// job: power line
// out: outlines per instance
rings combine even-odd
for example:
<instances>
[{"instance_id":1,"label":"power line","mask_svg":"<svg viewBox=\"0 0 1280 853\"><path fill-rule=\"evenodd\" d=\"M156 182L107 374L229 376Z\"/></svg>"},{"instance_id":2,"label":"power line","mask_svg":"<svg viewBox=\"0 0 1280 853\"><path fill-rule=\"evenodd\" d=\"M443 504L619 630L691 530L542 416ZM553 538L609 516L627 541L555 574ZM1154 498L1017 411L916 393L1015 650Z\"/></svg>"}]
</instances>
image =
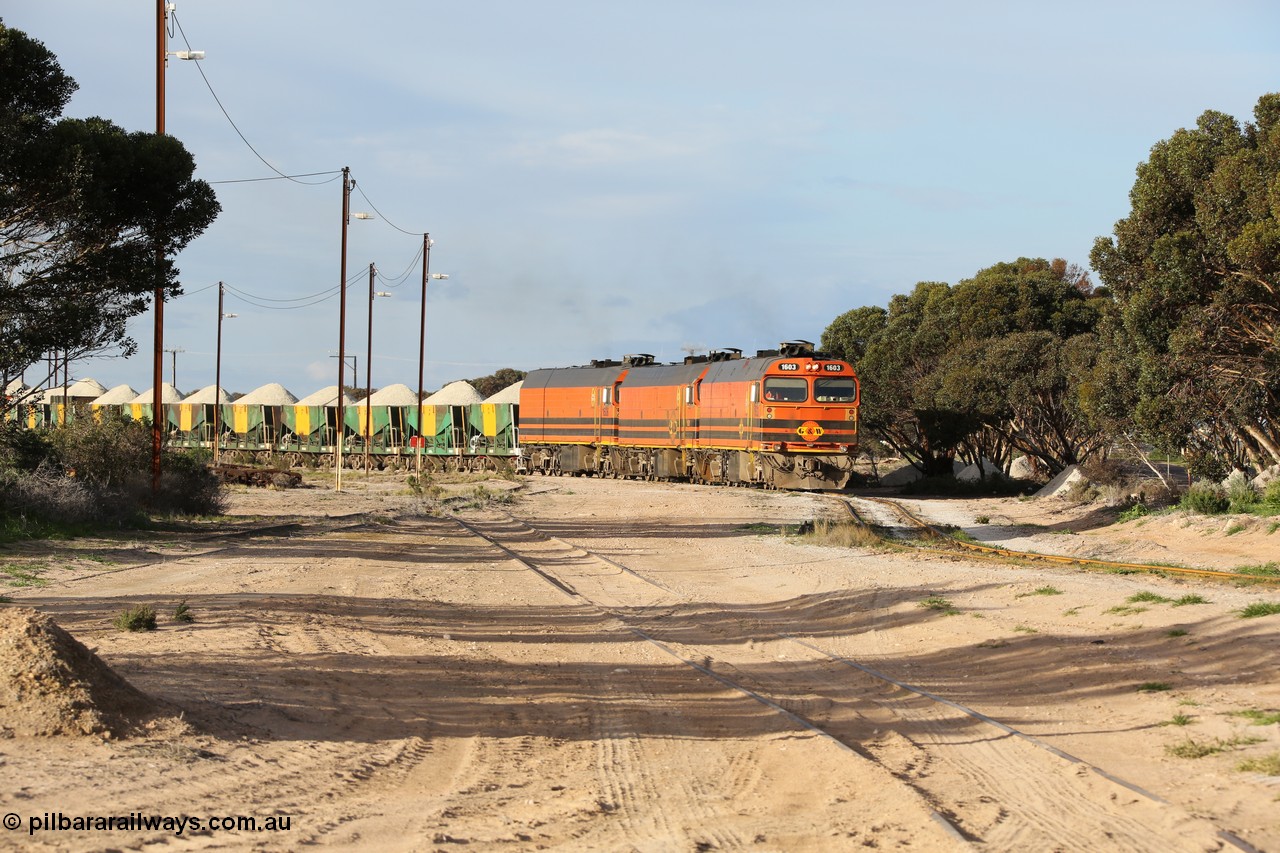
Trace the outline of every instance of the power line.
<instances>
[{"instance_id":1,"label":"power line","mask_svg":"<svg viewBox=\"0 0 1280 853\"><path fill-rule=\"evenodd\" d=\"M297 310L309 308L323 303L333 298L339 292L335 287L330 293L320 296L305 304L289 305L272 305L261 302L251 295L234 292L230 294L234 298L258 308L266 310Z\"/></svg>"},{"instance_id":2,"label":"power line","mask_svg":"<svg viewBox=\"0 0 1280 853\"><path fill-rule=\"evenodd\" d=\"M284 180L293 180L297 178L324 175L334 175L326 181L310 182L293 181L312 186L317 186L330 183L341 178L341 170L307 173L296 175L285 175L243 179L232 179L216 181L208 181L209 184L230 184Z\"/></svg>"},{"instance_id":3,"label":"power line","mask_svg":"<svg viewBox=\"0 0 1280 853\"><path fill-rule=\"evenodd\" d=\"M418 265L418 263L422 256L422 247L420 243L417 251L403 272L398 276L393 278L383 275L380 269L375 270L377 277L382 281L387 282L389 287L395 288L404 284L409 275Z\"/></svg>"},{"instance_id":4,"label":"power line","mask_svg":"<svg viewBox=\"0 0 1280 853\"><path fill-rule=\"evenodd\" d=\"M357 183L355 188L379 217L386 221L391 227L400 232L410 236L419 236L425 232L421 231L416 232L405 230L389 220L372 202L359 184Z\"/></svg>"},{"instance_id":5,"label":"power line","mask_svg":"<svg viewBox=\"0 0 1280 853\"><path fill-rule=\"evenodd\" d=\"M284 298L274 298L257 295L237 288L231 285L224 285L226 290L237 294L244 297L258 299L270 302L301 302L310 300L326 295L330 296L337 292L337 289L331 287L319 292L300 297Z\"/></svg>"},{"instance_id":6,"label":"power line","mask_svg":"<svg viewBox=\"0 0 1280 853\"><path fill-rule=\"evenodd\" d=\"M195 64L206 86L228 122L251 152L265 165L281 179L285 179L304 185L318 185L329 181L311 182L298 180L294 177L283 173L263 157L248 140L240 130L215 92L202 67L202 63L198 61ZM170 11L169 17L173 22L187 47L190 52L191 46L178 20L176 11Z\"/></svg>"}]
</instances>

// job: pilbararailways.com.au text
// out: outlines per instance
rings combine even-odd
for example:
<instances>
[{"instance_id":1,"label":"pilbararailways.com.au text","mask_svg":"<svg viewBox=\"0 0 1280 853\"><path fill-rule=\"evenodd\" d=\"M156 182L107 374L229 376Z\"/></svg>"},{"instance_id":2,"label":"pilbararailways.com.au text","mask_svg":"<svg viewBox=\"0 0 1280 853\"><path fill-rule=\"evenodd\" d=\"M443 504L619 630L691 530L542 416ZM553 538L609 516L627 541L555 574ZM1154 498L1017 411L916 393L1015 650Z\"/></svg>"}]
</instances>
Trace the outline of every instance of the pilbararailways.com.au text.
<instances>
[{"instance_id":1,"label":"pilbararailways.com.au text","mask_svg":"<svg viewBox=\"0 0 1280 853\"><path fill-rule=\"evenodd\" d=\"M28 815L25 820L16 813L7 813L2 820L5 830L18 830L25 824L28 836L41 832L95 831L110 832L138 832L159 831L170 832L177 836L201 831L282 832L291 830L291 815L274 815L263 817L236 815L196 817L184 815L155 815L133 812L122 815L70 815L60 812L47 812L37 815Z\"/></svg>"}]
</instances>

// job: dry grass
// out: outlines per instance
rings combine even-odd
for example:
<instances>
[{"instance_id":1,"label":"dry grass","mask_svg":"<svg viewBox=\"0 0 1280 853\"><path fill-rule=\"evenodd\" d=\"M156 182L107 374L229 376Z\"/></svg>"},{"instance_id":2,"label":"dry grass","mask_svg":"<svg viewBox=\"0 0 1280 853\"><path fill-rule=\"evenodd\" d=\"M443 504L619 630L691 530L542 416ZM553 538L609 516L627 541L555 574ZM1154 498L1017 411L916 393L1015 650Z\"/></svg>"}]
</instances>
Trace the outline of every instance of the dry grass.
<instances>
[{"instance_id":1,"label":"dry grass","mask_svg":"<svg viewBox=\"0 0 1280 853\"><path fill-rule=\"evenodd\" d=\"M820 519L814 522L812 531L804 534L800 537L807 544L852 548L873 548L883 546L885 541L869 526L854 521L835 521Z\"/></svg>"}]
</instances>

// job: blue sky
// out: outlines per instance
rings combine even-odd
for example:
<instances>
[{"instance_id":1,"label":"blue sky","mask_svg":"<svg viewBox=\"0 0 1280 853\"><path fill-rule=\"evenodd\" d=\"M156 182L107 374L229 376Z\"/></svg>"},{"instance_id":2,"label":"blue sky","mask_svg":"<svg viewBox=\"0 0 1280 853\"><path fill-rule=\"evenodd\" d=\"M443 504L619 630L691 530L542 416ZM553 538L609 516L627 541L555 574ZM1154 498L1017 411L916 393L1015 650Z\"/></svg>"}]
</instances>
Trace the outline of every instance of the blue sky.
<instances>
[{"instance_id":1,"label":"blue sky","mask_svg":"<svg viewBox=\"0 0 1280 853\"><path fill-rule=\"evenodd\" d=\"M256 151L287 175L353 169L352 210L383 214L349 226L347 351L357 353L364 383L369 263L375 262L392 297L374 302L373 385L416 384L421 269L412 263L424 230L433 236L432 271L451 275L428 289L426 387L503 368L532 369L644 351L674 361L688 348L766 348L796 337L817 340L832 318L853 307L878 304L924 280L957 282L994 263L1028 255L1087 264L1091 244L1126 214L1135 168L1154 144L1213 108L1248 122L1259 95L1280 89L1280 5L1270 2L912 3L711 1L485 3L178 0L176 17L227 113ZM224 213L178 260L186 293L166 306L165 347L178 347L177 384L186 392L213 382L217 281L266 299L283 300L331 291L334 298L300 310L269 310L229 294L223 344L223 385L237 392L278 381L300 396L336 381L341 192L338 180L311 185L277 180L215 184ZM155 12L152 0L9 0L3 22L43 41L80 85L66 115L104 115L129 130L155 129ZM227 121L194 63L173 60L166 75L166 129L195 154L199 176L213 183L273 176ZM151 314L134 322L138 356L73 364L73 375L144 389L151 385Z\"/></svg>"}]
</instances>

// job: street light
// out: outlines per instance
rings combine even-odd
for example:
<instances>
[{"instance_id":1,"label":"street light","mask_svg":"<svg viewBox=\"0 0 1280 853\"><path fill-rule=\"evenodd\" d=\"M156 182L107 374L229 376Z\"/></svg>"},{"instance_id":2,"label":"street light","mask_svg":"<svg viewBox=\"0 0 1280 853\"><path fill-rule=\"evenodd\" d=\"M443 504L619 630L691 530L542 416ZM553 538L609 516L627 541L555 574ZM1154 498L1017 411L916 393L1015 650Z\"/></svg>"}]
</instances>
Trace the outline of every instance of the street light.
<instances>
[{"instance_id":1,"label":"street light","mask_svg":"<svg viewBox=\"0 0 1280 853\"><path fill-rule=\"evenodd\" d=\"M220 281L218 285L218 310L216 356L214 406L213 433L213 455L215 467L220 461L220 418L221 396L220 369L221 358L222 324L223 319L237 318L237 313L224 313L224 284Z\"/></svg>"},{"instance_id":2,"label":"street light","mask_svg":"<svg viewBox=\"0 0 1280 853\"><path fill-rule=\"evenodd\" d=\"M371 462L370 456L371 450L371 442L373 430L371 396L371 371L373 328L373 305L375 297L390 297L392 293L384 291L375 292L374 287L376 271L375 265L371 262L369 266L368 338L367 343L365 416L364 427L364 466L366 477L369 475Z\"/></svg>"},{"instance_id":3,"label":"street light","mask_svg":"<svg viewBox=\"0 0 1280 853\"><path fill-rule=\"evenodd\" d=\"M154 333L152 443L152 494L153 499L159 494L161 474L161 457L163 438L161 423L163 358L164 255L162 249L157 246L156 253L157 279L154 296ZM200 60L204 58L204 51L167 51L167 14L174 9L174 4L165 0L157 0L157 39L156 98L157 136L165 135L165 71L169 55L182 60Z\"/></svg>"},{"instance_id":4,"label":"street light","mask_svg":"<svg viewBox=\"0 0 1280 853\"><path fill-rule=\"evenodd\" d=\"M350 176L350 167L344 167L342 171L342 213L341 236L340 306L337 398L335 402L335 410L337 414L337 434L335 452L335 490L340 493L343 461L343 447L345 436L345 407L343 403L343 395L345 359L346 272L347 264L347 233L349 221L353 214L356 219L367 220L375 218L372 214L360 212L354 214L350 213L350 194L356 183Z\"/></svg>"},{"instance_id":5,"label":"street light","mask_svg":"<svg viewBox=\"0 0 1280 853\"><path fill-rule=\"evenodd\" d=\"M416 471L420 478L422 467L422 455L426 440L424 425L424 409L423 398L424 394L425 330L427 284L429 279L440 280L448 280L448 274L429 272L430 249L435 244L427 232L423 234L423 267L420 312L420 338L417 395L418 403L418 428L416 462Z\"/></svg>"}]
</instances>

